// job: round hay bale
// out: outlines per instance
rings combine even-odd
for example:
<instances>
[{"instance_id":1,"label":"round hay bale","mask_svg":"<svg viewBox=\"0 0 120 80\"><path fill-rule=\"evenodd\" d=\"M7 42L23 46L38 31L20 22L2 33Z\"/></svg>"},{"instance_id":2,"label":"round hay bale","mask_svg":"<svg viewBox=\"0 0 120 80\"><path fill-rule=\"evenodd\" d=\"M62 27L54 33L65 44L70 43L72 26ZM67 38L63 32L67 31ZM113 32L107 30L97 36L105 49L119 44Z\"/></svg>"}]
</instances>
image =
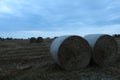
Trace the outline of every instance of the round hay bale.
<instances>
[{"instance_id":1,"label":"round hay bale","mask_svg":"<svg viewBox=\"0 0 120 80\"><path fill-rule=\"evenodd\" d=\"M30 38L30 43L36 43L36 39L37 38L34 37Z\"/></svg>"},{"instance_id":2,"label":"round hay bale","mask_svg":"<svg viewBox=\"0 0 120 80\"><path fill-rule=\"evenodd\" d=\"M87 35L84 37L89 43L92 48L92 52L93 50L92 54L92 58L94 62L100 66L105 67L112 66L116 60L116 56L118 48L117 47L117 43L115 39L113 39L115 38L111 36L106 34L90 34L92 35Z\"/></svg>"},{"instance_id":3,"label":"round hay bale","mask_svg":"<svg viewBox=\"0 0 120 80\"><path fill-rule=\"evenodd\" d=\"M43 42L43 38L42 37L38 37L36 40L36 43L42 43Z\"/></svg>"},{"instance_id":4,"label":"round hay bale","mask_svg":"<svg viewBox=\"0 0 120 80\"><path fill-rule=\"evenodd\" d=\"M80 36L72 35L70 36L62 36L55 39L52 43L50 49L50 51L55 62L61 67L66 70L80 70L78 69L86 67L89 63L91 56L90 52L91 52L90 46L89 45L87 41L81 37Z\"/></svg>"}]
</instances>

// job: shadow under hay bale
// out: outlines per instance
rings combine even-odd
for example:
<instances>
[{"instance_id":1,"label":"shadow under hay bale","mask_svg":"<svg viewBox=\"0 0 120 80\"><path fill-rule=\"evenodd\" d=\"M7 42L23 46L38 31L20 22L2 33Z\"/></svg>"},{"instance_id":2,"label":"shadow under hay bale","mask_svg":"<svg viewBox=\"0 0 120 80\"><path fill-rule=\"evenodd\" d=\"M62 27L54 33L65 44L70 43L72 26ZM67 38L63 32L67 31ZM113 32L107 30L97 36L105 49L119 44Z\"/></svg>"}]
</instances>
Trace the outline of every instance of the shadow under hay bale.
<instances>
[{"instance_id":1,"label":"shadow under hay bale","mask_svg":"<svg viewBox=\"0 0 120 80\"><path fill-rule=\"evenodd\" d=\"M118 47L117 49L117 43L115 39L111 36L106 34L90 34L92 35L87 35L84 37L89 43L92 48L92 52L93 50L92 54L92 58L94 62L95 63L102 67L106 67L111 66L115 63L117 54Z\"/></svg>"},{"instance_id":2,"label":"shadow under hay bale","mask_svg":"<svg viewBox=\"0 0 120 80\"><path fill-rule=\"evenodd\" d=\"M51 54L55 62L62 68L66 70L71 70L69 71L74 70L78 70L85 67L89 64L91 56L90 52L91 52L90 46L89 45L87 41L81 37L79 36L72 35L70 36L62 36L55 39L52 43L50 49Z\"/></svg>"}]
</instances>

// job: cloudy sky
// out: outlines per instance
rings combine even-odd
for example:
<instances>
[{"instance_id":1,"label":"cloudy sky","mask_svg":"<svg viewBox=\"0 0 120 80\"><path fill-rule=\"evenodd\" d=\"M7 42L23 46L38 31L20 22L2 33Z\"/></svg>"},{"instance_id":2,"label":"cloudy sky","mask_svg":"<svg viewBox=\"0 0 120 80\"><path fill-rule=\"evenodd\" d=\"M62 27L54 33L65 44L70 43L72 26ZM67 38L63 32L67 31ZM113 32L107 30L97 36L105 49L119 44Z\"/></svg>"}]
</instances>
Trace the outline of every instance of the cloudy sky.
<instances>
[{"instance_id":1,"label":"cloudy sky","mask_svg":"<svg viewBox=\"0 0 120 80\"><path fill-rule=\"evenodd\" d=\"M83 36L89 34L101 33L112 34L120 33L120 0L0 0L0 37L9 37L24 38L41 36L44 37L51 37L63 35L72 35L70 34Z\"/></svg>"}]
</instances>

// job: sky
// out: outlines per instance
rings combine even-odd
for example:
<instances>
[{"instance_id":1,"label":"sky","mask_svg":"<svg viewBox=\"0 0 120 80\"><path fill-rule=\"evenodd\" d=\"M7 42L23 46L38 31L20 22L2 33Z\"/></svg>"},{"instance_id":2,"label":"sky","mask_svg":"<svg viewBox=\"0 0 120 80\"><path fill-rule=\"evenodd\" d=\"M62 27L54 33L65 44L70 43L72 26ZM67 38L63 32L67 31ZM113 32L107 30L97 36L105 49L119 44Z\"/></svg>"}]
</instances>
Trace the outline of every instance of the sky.
<instances>
[{"instance_id":1,"label":"sky","mask_svg":"<svg viewBox=\"0 0 120 80\"><path fill-rule=\"evenodd\" d=\"M108 34L113 35L111 34L116 34L120 33L120 0L0 0L0 37L5 37L22 38L39 37L37 36L46 37L52 37L64 35L76 35L83 36L89 34Z\"/></svg>"}]
</instances>

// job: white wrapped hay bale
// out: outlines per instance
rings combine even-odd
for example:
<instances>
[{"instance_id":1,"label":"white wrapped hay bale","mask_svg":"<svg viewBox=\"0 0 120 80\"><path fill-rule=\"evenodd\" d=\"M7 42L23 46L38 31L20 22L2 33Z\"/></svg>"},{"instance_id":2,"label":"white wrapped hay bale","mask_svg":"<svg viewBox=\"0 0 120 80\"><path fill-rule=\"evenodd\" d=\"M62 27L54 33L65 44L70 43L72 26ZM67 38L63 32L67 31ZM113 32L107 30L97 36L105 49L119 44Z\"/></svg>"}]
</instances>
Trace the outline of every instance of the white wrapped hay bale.
<instances>
[{"instance_id":1,"label":"white wrapped hay bale","mask_svg":"<svg viewBox=\"0 0 120 80\"><path fill-rule=\"evenodd\" d=\"M73 35L69 36L62 36L55 39L51 45L50 51L55 62L61 67L66 70L80 70L78 69L86 67L89 63L91 56L90 52L91 52L90 46L89 45L87 41L81 37Z\"/></svg>"},{"instance_id":2,"label":"white wrapped hay bale","mask_svg":"<svg viewBox=\"0 0 120 80\"><path fill-rule=\"evenodd\" d=\"M97 64L101 66L110 66L114 63L116 59L117 49L117 43L115 39L111 36L106 34L90 34L92 35L87 35L84 37L89 43L93 50L92 55L93 61Z\"/></svg>"}]
</instances>

